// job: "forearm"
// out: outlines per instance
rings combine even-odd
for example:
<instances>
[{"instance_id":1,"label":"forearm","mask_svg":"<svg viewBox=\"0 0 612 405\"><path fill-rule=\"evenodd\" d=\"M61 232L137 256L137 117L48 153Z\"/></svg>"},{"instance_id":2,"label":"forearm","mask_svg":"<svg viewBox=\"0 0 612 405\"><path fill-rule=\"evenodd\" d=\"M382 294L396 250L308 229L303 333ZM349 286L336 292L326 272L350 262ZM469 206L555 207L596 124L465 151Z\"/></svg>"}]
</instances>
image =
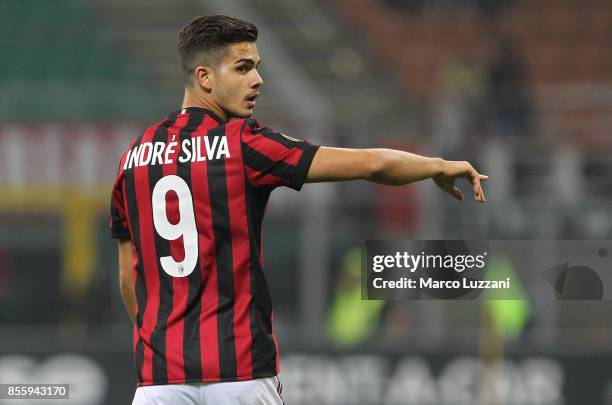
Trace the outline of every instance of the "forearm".
<instances>
[{"instance_id":1,"label":"forearm","mask_svg":"<svg viewBox=\"0 0 612 405\"><path fill-rule=\"evenodd\" d=\"M132 265L133 257L133 246L129 240L121 240L118 246L119 282L120 294L125 308L131 321L135 324L135 320L137 309L137 305L133 275Z\"/></svg>"},{"instance_id":2,"label":"forearm","mask_svg":"<svg viewBox=\"0 0 612 405\"><path fill-rule=\"evenodd\" d=\"M132 323L136 323L136 314L137 310L135 290L133 285L124 285L127 283L121 282L120 285L120 291L123 304L125 308Z\"/></svg>"},{"instance_id":3,"label":"forearm","mask_svg":"<svg viewBox=\"0 0 612 405\"><path fill-rule=\"evenodd\" d=\"M386 185L402 185L434 177L443 173L445 160L438 158L434 158L422 156L407 152L388 149L370 149L377 162L373 167L374 168L370 175L366 177L366 180Z\"/></svg>"},{"instance_id":4,"label":"forearm","mask_svg":"<svg viewBox=\"0 0 612 405\"><path fill-rule=\"evenodd\" d=\"M455 185L455 179L460 178L465 178L471 183L476 201L485 202L484 194L480 182L489 179L486 175L479 174L469 162L463 161L448 161L438 158L432 158L401 151L388 149L350 149L326 147L320 147L313 159L306 178L306 182L318 182L341 181L363 179L386 185L398 186L426 179L432 178L437 186L449 193L459 200L463 200L463 194Z\"/></svg>"}]
</instances>

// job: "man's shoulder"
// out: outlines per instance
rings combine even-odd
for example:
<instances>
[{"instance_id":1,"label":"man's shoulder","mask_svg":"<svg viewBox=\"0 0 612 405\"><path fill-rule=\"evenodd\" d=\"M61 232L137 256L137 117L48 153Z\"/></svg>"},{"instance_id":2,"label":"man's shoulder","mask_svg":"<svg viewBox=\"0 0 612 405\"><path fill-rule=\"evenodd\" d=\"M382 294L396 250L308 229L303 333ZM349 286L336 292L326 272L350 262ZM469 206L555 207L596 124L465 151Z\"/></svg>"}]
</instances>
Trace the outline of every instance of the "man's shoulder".
<instances>
[{"instance_id":1,"label":"man's shoulder","mask_svg":"<svg viewBox=\"0 0 612 405\"><path fill-rule=\"evenodd\" d=\"M164 119L160 120L153 124L147 126L142 129L132 137L129 142L127 148L125 148L122 154L121 159L121 165L123 165L126 158L129 152L136 147L138 147L143 141L145 134L150 133L158 128L162 125L167 121L168 121L168 117L164 117Z\"/></svg>"},{"instance_id":2,"label":"man's shoulder","mask_svg":"<svg viewBox=\"0 0 612 405\"><path fill-rule=\"evenodd\" d=\"M147 126L132 138L132 140L130 143L130 148L135 145L141 143L143 138L147 134L153 133L159 128L168 122L170 118L167 116L162 119L154 123Z\"/></svg>"},{"instance_id":3,"label":"man's shoulder","mask_svg":"<svg viewBox=\"0 0 612 405\"><path fill-rule=\"evenodd\" d=\"M256 119L248 117L250 118L240 118L234 119L222 125L225 129L226 134L231 135L237 135L242 136L244 132L251 134L256 134L260 127L259 123Z\"/></svg>"},{"instance_id":4,"label":"man's shoulder","mask_svg":"<svg viewBox=\"0 0 612 405\"><path fill-rule=\"evenodd\" d=\"M242 129L246 127L253 129L259 128L259 123L255 118L249 117L247 118L240 118L234 119L227 123L225 125L229 128L231 127L232 129L237 128Z\"/></svg>"},{"instance_id":5,"label":"man's shoulder","mask_svg":"<svg viewBox=\"0 0 612 405\"><path fill-rule=\"evenodd\" d=\"M253 134L257 134L261 127L261 126L258 120L252 117L248 117L244 118L236 118L224 123L215 122L212 126L206 128L205 131L217 128L225 128L226 134L241 134L245 129ZM144 135L152 131L154 131L161 126L172 121L173 112L158 122L148 126L139 134L132 139L130 143L130 148L141 142Z\"/></svg>"}]
</instances>

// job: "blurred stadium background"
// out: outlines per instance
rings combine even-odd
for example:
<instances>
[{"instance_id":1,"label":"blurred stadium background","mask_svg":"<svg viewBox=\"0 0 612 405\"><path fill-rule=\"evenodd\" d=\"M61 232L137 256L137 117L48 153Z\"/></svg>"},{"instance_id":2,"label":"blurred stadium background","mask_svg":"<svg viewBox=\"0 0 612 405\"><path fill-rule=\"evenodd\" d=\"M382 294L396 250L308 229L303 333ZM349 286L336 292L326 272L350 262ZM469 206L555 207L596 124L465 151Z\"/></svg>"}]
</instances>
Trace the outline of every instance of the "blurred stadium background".
<instances>
[{"instance_id":1,"label":"blurred stadium background","mask_svg":"<svg viewBox=\"0 0 612 405\"><path fill-rule=\"evenodd\" d=\"M362 182L305 186L303 193L275 190L265 226L266 270L275 305L285 399L288 404L612 404L612 305L608 302L571 302L545 307L532 298L520 304L498 305L455 301L359 302L359 240L372 239L612 239L612 3L608 0L333 0L184 0L177 3L163 0L0 0L0 264L0 383L71 383L71 404L130 404L135 382L131 357L131 329L119 296L115 244L108 233L108 199L120 153L141 128L180 106L182 85L175 59L176 33L190 17L214 12L243 17L259 25L264 87L255 115L263 123L293 136L328 145L351 147L392 147L472 162L491 177L487 205L457 204L428 183L397 189L384 188Z\"/></svg>"}]
</instances>

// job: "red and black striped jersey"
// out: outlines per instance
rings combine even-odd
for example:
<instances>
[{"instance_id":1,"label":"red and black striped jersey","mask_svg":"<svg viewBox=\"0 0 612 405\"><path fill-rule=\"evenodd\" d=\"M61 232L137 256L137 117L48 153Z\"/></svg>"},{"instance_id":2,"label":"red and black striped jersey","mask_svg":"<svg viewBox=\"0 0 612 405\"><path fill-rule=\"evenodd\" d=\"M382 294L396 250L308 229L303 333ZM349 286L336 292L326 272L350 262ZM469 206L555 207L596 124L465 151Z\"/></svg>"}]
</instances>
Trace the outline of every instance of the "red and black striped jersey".
<instances>
[{"instance_id":1,"label":"red and black striped jersey","mask_svg":"<svg viewBox=\"0 0 612 405\"><path fill-rule=\"evenodd\" d=\"M254 119L242 119L224 123L208 110L192 107L174 112L161 122L149 128L134 140L122 157L112 194L111 211L111 233L114 238L131 239L133 248L133 271L138 309L134 331L134 354L139 386L191 382L234 381L273 376L279 372L277 345L273 327L273 309L263 270L261 230L265 207L271 192L278 185L300 190L318 147L307 142L295 140L268 128L262 128Z\"/></svg>"}]
</instances>

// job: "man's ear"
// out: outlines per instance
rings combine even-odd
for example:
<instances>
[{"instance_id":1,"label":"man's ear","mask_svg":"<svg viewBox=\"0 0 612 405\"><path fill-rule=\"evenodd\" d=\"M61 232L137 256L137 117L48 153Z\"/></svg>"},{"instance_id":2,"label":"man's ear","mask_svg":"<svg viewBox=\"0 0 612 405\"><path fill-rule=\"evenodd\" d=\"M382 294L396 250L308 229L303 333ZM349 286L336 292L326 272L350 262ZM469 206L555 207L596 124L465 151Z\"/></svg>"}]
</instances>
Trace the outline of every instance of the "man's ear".
<instances>
[{"instance_id":1,"label":"man's ear","mask_svg":"<svg viewBox=\"0 0 612 405\"><path fill-rule=\"evenodd\" d=\"M198 84L209 92L210 90L211 92L214 78L212 77L213 73L211 68L204 66L199 66L195 68L195 79Z\"/></svg>"}]
</instances>

